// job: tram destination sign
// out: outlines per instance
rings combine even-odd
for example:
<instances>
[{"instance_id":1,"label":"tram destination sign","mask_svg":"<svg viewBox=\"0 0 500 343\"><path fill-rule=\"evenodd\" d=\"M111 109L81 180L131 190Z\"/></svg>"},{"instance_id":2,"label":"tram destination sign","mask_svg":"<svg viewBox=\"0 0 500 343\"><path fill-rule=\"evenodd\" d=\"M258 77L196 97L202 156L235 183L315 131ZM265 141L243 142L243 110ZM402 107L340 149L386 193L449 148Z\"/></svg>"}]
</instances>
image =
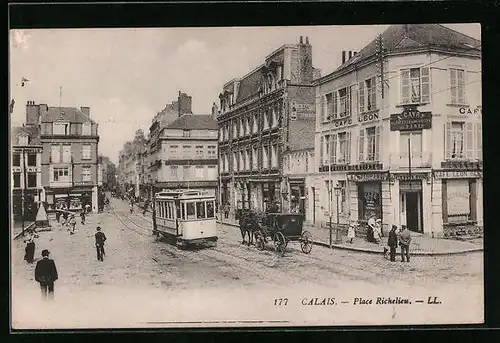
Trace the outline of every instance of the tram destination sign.
<instances>
[{"instance_id":1,"label":"tram destination sign","mask_svg":"<svg viewBox=\"0 0 500 343\"><path fill-rule=\"evenodd\" d=\"M398 114L392 114L390 118L390 127L391 131L404 131L413 130L430 129L432 126L432 112L421 112L414 108L406 108L402 113Z\"/></svg>"}]
</instances>

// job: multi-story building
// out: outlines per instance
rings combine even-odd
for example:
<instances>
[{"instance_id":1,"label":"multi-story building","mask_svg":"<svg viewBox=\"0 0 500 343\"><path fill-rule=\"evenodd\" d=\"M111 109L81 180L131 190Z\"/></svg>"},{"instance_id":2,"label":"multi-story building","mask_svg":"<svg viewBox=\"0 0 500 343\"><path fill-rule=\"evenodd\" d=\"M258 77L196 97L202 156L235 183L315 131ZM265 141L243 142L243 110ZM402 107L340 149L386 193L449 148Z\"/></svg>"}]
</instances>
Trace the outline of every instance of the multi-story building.
<instances>
[{"instance_id":1,"label":"multi-story building","mask_svg":"<svg viewBox=\"0 0 500 343\"><path fill-rule=\"evenodd\" d=\"M315 119L313 78L320 72L312 66L312 48L307 37L304 42L301 36L299 44L283 45L265 58L264 63L240 79L235 79L226 83L219 97L220 103L217 119L219 131L220 198L222 204L229 204L231 213L238 208L250 208L264 210L269 203L276 202L288 207L285 195L288 189L287 179L283 177L283 154L290 150L295 142L307 139L308 135L302 136L301 130L314 131Z\"/></svg>"},{"instance_id":2,"label":"multi-story building","mask_svg":"<svg viewBox=\"0 0 500 343\"><path fill-rule=\"evenodd\" d=\"M45 200L49 211L63 204L74 210L80 209L87 204L91 205L93 211L97 211L98 191L97 187L98 181L98 125L90 117L90 107L77 108L71 107L49 107L44 104L37 105L32 101L28 101L27 106L26 125L39 126L40 132L40 140L43 148L42 159L42 185L45 191Z\"/></svg>"},{"instance_id":3,"label":"multi-story building","mask_svg":"<svg viewBox=\"0 0 500 343\"><path fill-rule=\"evenodd\" d=\"M154 192L163 189L199 189L215 196L217 185L217 124L211 115L199 115L185 114L161 130L159 137L160 153L159 159L160 163L157 170L157 179L154 183Z\"/></svg>"},{"instance_id":4,"label":"multi-story building","mask_svg":"<svg viewBox=\"0 0 500 343\"><path fill-rule=\"evenodd\" d=\"M146 139L143 130L140 129L135 131L135 136L133 141L126 142L123 149L119 152L119 174L120 184L122 187L122 191L131 194L135 197L141 196L141 181L144 177L143 174L143 161L142 157L146 148Z\"/></svg>"},{"instance_id":5,"label":"multi-story building","mask_svg":"<svg viewBox=\"0 0 500 343\"><path fill-rule=\"evenodd\" d=\"M143 158L145 165L145 171L146 175L145 179L145 188L147 188L162 178L159 175L161 166L161 162L163 154L161 150L161 134L163 129L185 114L192 114L192 97L180 91L177 100L178 101L173 101L169 104L153 118L152 123L149 129L149 137L147 143L147 148L144 154Z\"/></svg>"},{"instance_id":6,"label":"multi-story building","mask_svg":"<svg viewBox=\"0 0 500 343\"><path fill-rule=\"evenodd\" d=\"M116 172L115 167L108 157L104 156L99 156L99 168L100 174L98 178L98 184L104 188L110 190L114 188L116 175L115 177Z\"/></svg>"},{"instance_id":7,"label":"multi-story building","mask_svg":"<svg viewBox=\"0 0 500 343\"><path fill-rule=\"evenodd\" d=\"M310 196L310 208L318 222L326 222L331 214L336 221L335 193L330 191L335 185L340 191L339 221L366 220L373 216L381 219L385 225L406 225L411 230L434 236L450 236L464 226L471 228L481 227L483 222L482 185L481 72L481 42L440 25L393 25L333 72L317 80L316 87L317 124L315 144L317 171L309 192L320 197Z\"/></svg>"},{"instance_id":8,"label":"multi-story building","mask_svg":"<svg viewBox=\"0 0 500 343\"><path fill-rule=\"evenodd\" d=\"M37 204L43 196L42 179L42 170L41 166L42 158L42 148L38 126L30 125L31 126L13 127L11 131L11 140L12 162L11 166L12 184L12 200L13 216L14 220L21 219L24 213L24 219L34 221L36 217L38 206Z\"/></svg>"}]
</instances>

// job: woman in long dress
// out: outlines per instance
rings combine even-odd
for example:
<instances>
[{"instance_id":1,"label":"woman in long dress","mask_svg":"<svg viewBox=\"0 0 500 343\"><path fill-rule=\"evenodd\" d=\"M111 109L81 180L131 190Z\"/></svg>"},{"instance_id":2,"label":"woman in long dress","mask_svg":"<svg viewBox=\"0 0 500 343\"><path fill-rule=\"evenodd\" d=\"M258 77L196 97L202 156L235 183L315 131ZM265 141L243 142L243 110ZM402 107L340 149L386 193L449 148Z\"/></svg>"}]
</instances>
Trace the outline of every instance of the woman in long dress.
<instances>
[{"instance_id":1,"label":"woman in long dress","mask_svg":"<svg viewBox=\"0 0 500 343\"><path fill-rule=\"evenodd\" d=\"M28 263L33 263L34 259L34 255L36 246L34 240L34 239L39 237L34 231L30 231L24 241L26 243L24 260L25 259Z\"/></svg>"}]
</instances>

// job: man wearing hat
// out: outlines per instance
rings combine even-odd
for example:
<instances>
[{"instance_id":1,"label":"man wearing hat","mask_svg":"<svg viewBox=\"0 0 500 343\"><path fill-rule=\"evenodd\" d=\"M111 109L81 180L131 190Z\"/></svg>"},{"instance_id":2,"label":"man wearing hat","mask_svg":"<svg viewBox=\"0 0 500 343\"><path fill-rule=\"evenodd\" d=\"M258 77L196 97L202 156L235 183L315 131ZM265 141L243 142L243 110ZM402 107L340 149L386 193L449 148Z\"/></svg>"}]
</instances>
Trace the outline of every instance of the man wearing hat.
<instances>
[{"instance_id":1,"label":"man wearing hat","mask_svg":"<svg viewBox=\"0 0 500 343\"><path fill-rule=\"evenodd\" d=\"M106 238L105 234L101 231L101 227L98 226L96 229L95 238L95 243L97 251L97 257L98 261L103 261L103 257L105 253L104 250L104 244L106 240Z\"/></svg>"},{"instance_id":2,"label":"man wearing hat","mask_svg":"<svg viewBox=\"0 0 500 343\"><path fill-rule=\"evenodd\" d=\"M410 233L407 229L406 225L402 225L402 228L400 233L399 234L399 243L401 247L401 252L402 262L405 262L405 257L406 255L406 262L410 262L409 248L411 241L411 237Z\"/></svg>"},{"instance_id":3,"label":"man wearing hat","mask_svg":"<svg viewBox=\"0 0 500 343\"><path fill-rule=\"evenodd\" d=\"M395 258L397 246L397 242L398 240L396 231L397 227L396 225L392 225L392 227L389 233L388 238L388 245L390 249L390 261L393 262L395 261Z\"/></svg>"},{"instance_id":4,"label":"man wearing hat","mask_svg":"<svg viewBox=\"0 0 500 343\"><path fill-rule=\"evenodd\" d=\"M43 258L37 262L35 270L35 280L40 283L41 290L43 298L47 299L48 298L53 299L54 295L54 282L58 279L58 275L56 267L54 261L48 257L50 253L46 248L41 252Z\"/></svg>"}]
</instances>

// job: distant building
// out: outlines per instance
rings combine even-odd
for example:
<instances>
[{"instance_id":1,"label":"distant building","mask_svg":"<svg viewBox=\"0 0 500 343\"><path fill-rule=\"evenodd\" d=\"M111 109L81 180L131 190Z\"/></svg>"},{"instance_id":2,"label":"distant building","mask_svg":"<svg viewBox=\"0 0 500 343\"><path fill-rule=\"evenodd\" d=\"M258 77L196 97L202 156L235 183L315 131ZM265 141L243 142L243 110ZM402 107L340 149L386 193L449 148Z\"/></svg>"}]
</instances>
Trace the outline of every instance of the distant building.
<instances>
[{"instance_id":1,"label":"distant building","mask_svg":"<svg viewBox=\"0 0 500 343\"><path fill-rule=\"evenodd\" d=\"M37 204L43 196L42 177L42 145L40 141L40 136L38 126L30 125L32 126L13 127L11 133L11 140L12 162L11 167L12 203L14 220L20 219L24 212L24 219L34 221L36 217L38 206Z\"/></svg>"},{"instance_id":2,"label":"distant building","mask_svg":"<svg viewBox=\"0 0 500 343\"><path fill-rule=\"evenodd\" d=\"M130 194L136 197L140 197L141 184L140 182L142 173L141 156L146 148L146 139L143 130L141 129L135 131L135 136L133 141L126 142L123 149L119 152L119 169L118 167L119 183L122 191Z\"/></svg>"},{"instance_id":3,"label":"distant building","mask_svg":"<svg viewBox=\"0 0 500 343\"><path fill-rule=\"evenodd\" d=\"M164 189L199 189L215 195L217 184L217 124L211 115L195 115L185 114L160 131L158 142L158 160L154 185L155 192Z\"/></svg>"},{"instance_id":4,"label":"distant building","mask_svg":"<svg viewBox=\"0 0 500 343\"><path fill-rule=\"evenodd\" d=\"M231 80L225 84L219 97L220 107L213 106L213 111L218 111L217 120L219 132L220 199L223 204L229 204L231 213L238 208L251 208L264 211L271 202L278 202L282 210L290 208L288 193L290 179L284 176L283 159L285 155L313 145L313 134L315 126L315 91L312 81L319 72L312 66L312 48L307 37L301 37L298 44L283 45L266 57L261 65L243 77ZM306 189L305 180L297 180L299 189Z\"/></svg>"},{"instance_id":5,"label":"distant building","mask_svg":"<svg viewBox=\"0 0 500 343\"><path fill-rule=\"evenodd\" d=\"M98 193L98 144L99 140L97 123L90 118L90 107L75 108L71 107L49 107L44 104L37 105L32 101L28 101L26 108L26 126L38 126L40 130L40 140L43 148L42 159L42 182L45 192L45 199L49 211L54 209L58 206L64 205L73 210L77 210L88 204L92 206L93 211L97 211Z\"/></svg>"}]
</instances>

